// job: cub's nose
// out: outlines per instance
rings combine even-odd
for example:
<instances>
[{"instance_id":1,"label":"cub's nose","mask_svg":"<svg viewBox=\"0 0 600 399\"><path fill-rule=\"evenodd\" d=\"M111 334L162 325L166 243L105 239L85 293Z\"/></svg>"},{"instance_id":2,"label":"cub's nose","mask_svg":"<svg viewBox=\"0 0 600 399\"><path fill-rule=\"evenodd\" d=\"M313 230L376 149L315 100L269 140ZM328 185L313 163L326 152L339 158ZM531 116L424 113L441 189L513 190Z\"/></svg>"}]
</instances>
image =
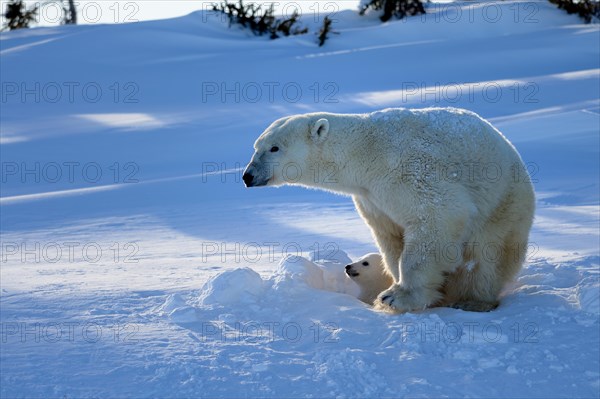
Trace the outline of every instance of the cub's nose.
<instances>
[{"instance_id":1,"label":"cub's nose","mask_svg":"<svg viewBox=\"0 0 600 399\"><path fill-rule=\"evenodd\" d=\"M350 270L352 266L353 265L346 265L345 268L346 271Z\"/></svg>"},{"instance_id":2,"label":"cub's nose","mask_svg":"<svg viewBox=\"0 0 600 399\"><path fill-rule=\"evenodd\" d=\"M243 180L246 186L247 187L251 187L254 179L254 176L250 173L247 172L243 174Z\"/></svg>"}]
</instances>

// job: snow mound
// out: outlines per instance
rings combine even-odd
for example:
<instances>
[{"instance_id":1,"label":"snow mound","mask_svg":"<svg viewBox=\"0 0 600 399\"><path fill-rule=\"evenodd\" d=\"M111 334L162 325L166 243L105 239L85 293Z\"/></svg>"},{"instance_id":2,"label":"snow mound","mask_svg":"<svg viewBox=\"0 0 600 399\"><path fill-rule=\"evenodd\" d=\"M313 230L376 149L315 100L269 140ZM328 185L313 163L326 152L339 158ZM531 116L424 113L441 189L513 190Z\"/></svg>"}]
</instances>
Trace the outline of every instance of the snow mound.
<instances>
[{"instance_id":1,"label":"snow mound","mask_svg":"<svg viewBox=\"0 0 600 399\"><path fill-rule=\"evenodd\" d=\"M323 264L327 264L331 263L336 265L340 264L345 265L353 262L346 252L337 249L330 251L312 251L309 255L310 261L317 263Z\"/></svg>"},{"instance_id":2,"label":"snow mound","mask_svg":"<svg viewBox=\"0 0 600 399\"><path fill-rule=\"evenodd\" d=\"M221 305L225 306L240 305L247 305L256 302L261 296L265 289L265 283L258 273L249 268L239 268L224 272L208 280L204 286L200 298L200 302L205 305Z\"/></svg>"},{"instance_id":3,"label":"snow mound","mask_svg":"<svg viewBox=\"0 0 600 399\"><path fill-rule=\"evenodd\" d=\"M240 268L223 272L208 280L203 287L199 296L199 302L200 306L244 307L262 302L263 304L269 301L285 302L286 297L302 301L303 298L312 298L324 294L339 293L357 297L359 292L358 286L344 274L344 266L349 260L348 254L340 250L341 254L334 259L326 259L311 257L323 263L316 263L304 257L293 255L289 255L281 260L275 272L266 280L250 268ZM169 310L173 305L169 302L162 306ZM176 301L171 297L168 301Z\"/></svg>"},{"instance_id":4,"label":"snow mound","mask_svg":"<svg viewBox=\"0 0 600 399\"><path fill-rule=\"evenodd\" d=\"M173 294L168 296L164 303L160 306L159 306L157 310L160 315L168 315L171 321L181 324L193 323L197 320L195 308L187 305L186 301L180 294Z\"/></svg>"},{"instance_id":5,"label":"snow mound","mask_svg":"<svg viewBox=\"0 0 600 399\"><path fill-rule=\"evenodd\" d=\"M309 259L317 266L321 269L322 289L335 292L348 294L357 297L359 294L360 290L356 283L346 276L344 266L353 262L346 252L338 249L329 252L325 251L314 251L309 254Z\"/></svg>"},{"instance_id":6,"label":"snow mound","mask_svg":"<svg viewBox=\"0 0 600 399\"><path fill-rule=\"evenodd\" d=\"M164 303L157 309L159 314L169 314L175 310L183 306L186 306L186 301L181 295L177 294L173 294L168 296Z\"/></svg>"},{"instance_id":7,"label":"snow mound","mask_svg":"<svg viewBox=\"0 0 600 399\"><path fill-rule=\"evenodd\" d=\"M316 263L312 262L307 259L300 256L293 255L289 255L280 262L274 276L277 285L285 284L289 282L293 282L293 285L305 284L315 289L322 290L324 289L324 284L323 271Z\"/></svg>"},{"instance_id":8,"label":"snow mound","mask_svg":"<svg viewBox=\"0 0 600 399\"><path fill-rule=\"evenodd\" d=\"M347 294L357 297L359 293L359 289L355 282L347 277L344 271L344 266L352 261L344 251L338 251L339 255L334 258L319 258L312 256L311 260L298 256L288 256L281 261L273 277L279 287L284 283L288 289L289 287L288 281L296 288L299 284L305 284L314 289Z\"/></svg>"}]
</instances>

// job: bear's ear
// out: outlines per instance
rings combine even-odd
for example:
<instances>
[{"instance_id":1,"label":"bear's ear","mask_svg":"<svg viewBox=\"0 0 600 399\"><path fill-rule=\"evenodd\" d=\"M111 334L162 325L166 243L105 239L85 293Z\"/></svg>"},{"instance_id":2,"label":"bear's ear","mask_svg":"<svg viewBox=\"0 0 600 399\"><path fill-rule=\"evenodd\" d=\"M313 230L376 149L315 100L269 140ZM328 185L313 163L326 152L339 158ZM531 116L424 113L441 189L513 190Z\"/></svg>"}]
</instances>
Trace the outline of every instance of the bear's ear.
<instances>
[{"instance_id":1,"label":"bear's ear","mask_svg":"<svg viewBox=\"0 0 600 399\"><path fill-rule=\"evenodd\" d=\"M321 118L315 122L311 129L311 137L315 142L320 142L326 139L329 129L329 122L326 118Z\"/></svg>"}]
</instances>

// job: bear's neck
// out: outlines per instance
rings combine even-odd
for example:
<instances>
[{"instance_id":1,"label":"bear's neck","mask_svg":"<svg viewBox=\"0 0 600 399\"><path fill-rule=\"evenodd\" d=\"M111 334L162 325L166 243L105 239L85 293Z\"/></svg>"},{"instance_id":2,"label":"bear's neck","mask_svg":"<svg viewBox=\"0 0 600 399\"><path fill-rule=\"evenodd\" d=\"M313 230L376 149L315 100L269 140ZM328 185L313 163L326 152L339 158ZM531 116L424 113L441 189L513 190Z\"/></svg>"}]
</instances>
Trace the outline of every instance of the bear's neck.
<instances>
[{"instance_id":1,"label":"bear's neck","mask_svg":"<svg viewBox=\"0 0 600 399\"><path fill-rule=\"evenodd\" d=\"M368 182L372 180L367 176L372 165L365 165L360 157L366 147L367 135L358 125L352 131L337 131L333 125L331 130L334 130L323 144L322 149L316 157L311 160L309 175L307 174L308 179L304 181L304 185L333 192L352 196L356 195L362 196L369 192Z\"/></svg>"}]
</instances>

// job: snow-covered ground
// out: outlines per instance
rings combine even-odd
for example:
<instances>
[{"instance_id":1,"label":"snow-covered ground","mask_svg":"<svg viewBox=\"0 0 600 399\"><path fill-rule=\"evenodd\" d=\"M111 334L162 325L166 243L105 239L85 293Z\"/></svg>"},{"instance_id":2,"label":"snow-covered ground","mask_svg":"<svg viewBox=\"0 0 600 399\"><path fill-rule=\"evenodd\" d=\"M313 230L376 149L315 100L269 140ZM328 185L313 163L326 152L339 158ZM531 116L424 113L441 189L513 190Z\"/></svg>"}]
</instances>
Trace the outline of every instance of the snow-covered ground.
<instances>
[{"instance_id":1,"label":"snow-covered ground","mask_svg":"<svg viewBox=\"0 0 600 399\"><path fill-rule=\"evenodd\" d=\"M1 102L0 393L3 398L244 397L599 397L600 393L599 174L600 164L600 30L543 2L458 3L433 9L427 16L380 24L375 15L360 17L350 10L335 14L337 34L319 48L314 34L271 41L228 26L213 15L197 12L181 18L130 24L41 28L0 34ZM470 108L493 122L515 145L527 163L537 190L537 211L526 265L496 311L479 314L444 308L403 315L378 314L355 298L356 288L343 275L343 264L377 248L348 198L297 188L245 190L239 173L252 154L252 142L273 119L307 111L366 112L390 106L421 107L434 105ZM325 14L305 16L304 21L315 30Z\"/></svg>"}]
</instances>

